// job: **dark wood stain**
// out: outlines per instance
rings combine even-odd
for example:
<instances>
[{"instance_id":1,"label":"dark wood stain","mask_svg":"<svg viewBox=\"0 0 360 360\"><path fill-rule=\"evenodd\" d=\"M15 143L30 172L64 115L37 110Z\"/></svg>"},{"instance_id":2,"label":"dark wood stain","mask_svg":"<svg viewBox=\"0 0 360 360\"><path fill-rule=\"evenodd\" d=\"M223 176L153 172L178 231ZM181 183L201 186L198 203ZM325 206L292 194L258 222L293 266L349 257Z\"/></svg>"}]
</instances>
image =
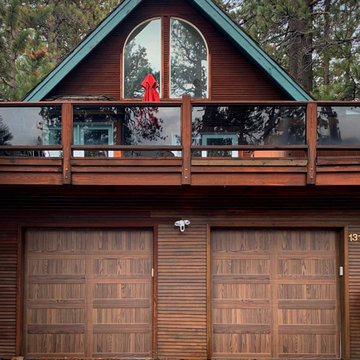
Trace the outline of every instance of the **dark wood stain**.
<instances>
[{"instance_id":1,"label":"dark wood stain","mask_svg":"<svg viewBox=\"0 0 360 360\"><path fill-rule=\"evenodd\" d=\"M121 24L80 64L51 92L48 96L80 94L106 95L116 100L121 100L120 68L122 48L128 35L135 26L147 19L160 16L178 17L188 21L195 25L203 34L208 44L211 59L210 84L212 100L289 100L289 96L281 90L260 70L250 61L223 35L191 5L187 1L181 0L162 1L158 0L147 0L136 8L133 14ZM165 48L164 58L169 59L169 49ZM163 86L164 94L168 94L168 83ZM164 67L164 80L168 75L168 68ZM169 36L168 31L165 32L164 39Z\"/></svg>"},{"instance_id":2,"label":"dark wood stain","mask_svg":"<svg viewBox=\"0 0 360 360\"><path fill-rule=\"evenodd\" d=\"M152 357L152 280L151 276L152 262L152 231L147 229L94 229L35 229L26 231L25 242L25 267L24 286L25 290L24 309L24 355L33 359L51 354L55 357L82 357L92 358L105 357Z\"/></svg>"},{"instance_id":3,"label":"dark wood stain","mask_svg":"<svg viewBox=\"0 0 360 360\"><path fill-rule=\"evenodd\" d=\"M338 359L340 355L339 300L337 265L337 259L339 240L335 231L329 230L307 229L276 229L272 228L250 229L222 228L211 231L211 291L212 355L216 358L255 358L259 356L269 358L292 358L317 356Z\"/></svg>"},{"instance_id":4,"label":"dark wood stain","mask_svg":"<svg viewBox=\"0 0 360 360\"><path fill-rule=\"evenodd\" d=\"M2 188L0 203L0 256L2 261L0 268L0 357L10 357L23 352L15 347L21 333L16 333L17 275L17 250L21 227L42 228L46 226L72 228L141 227L158 226L158 252L157 351L160 359L171 358L206 359L207 355L207 226L223 226L239 227L280 226L285 229L294 227L338 230L348 225L351 232L360 232L360 210L359 205L360 193L348 188L253 188L212 189L158 188L151 189L121 188L44 188L40 189ZM358 264L360 260L360 242L349 243L350 342L351 346L351 359L360 358L360 309L358 296L360 273ZM180 218L191 219L191 225L182 235L172 224ZM291 304L279 298L279 306L290 308ZM333 308L333 304L325 302L321 305L327 309ZM30 328L32 334L39 332L39 328ZM282 327L281 332L288 332L288 328ZM82 331L82 328L75 328L71 331ZM96 331L106 331L99 327ZM299 328L302 333L307 330ZM45 328L40 331L51 331Z\"/></svg>"}]
</instances>

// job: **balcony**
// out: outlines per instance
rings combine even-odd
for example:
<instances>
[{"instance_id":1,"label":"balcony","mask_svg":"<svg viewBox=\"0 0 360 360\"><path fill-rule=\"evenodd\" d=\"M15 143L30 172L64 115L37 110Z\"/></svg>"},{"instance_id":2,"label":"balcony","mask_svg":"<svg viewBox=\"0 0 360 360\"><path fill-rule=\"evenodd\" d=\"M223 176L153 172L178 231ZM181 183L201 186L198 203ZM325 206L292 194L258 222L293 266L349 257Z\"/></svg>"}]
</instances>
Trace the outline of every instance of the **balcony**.
<instances>
[{"instance_id":1,"label":"balcony","mask_svg":"<svg viewBox=\"0 0 360 360\"><path fill-rule=\"evenodd\" d=\"M19 185L83 185L236 186L360 185L360 104L355 102L218 102L194 100L185 95L182 100L157 103L129 102L74 102L0 103L0 184Z\"/></svg>"}]
</instances>

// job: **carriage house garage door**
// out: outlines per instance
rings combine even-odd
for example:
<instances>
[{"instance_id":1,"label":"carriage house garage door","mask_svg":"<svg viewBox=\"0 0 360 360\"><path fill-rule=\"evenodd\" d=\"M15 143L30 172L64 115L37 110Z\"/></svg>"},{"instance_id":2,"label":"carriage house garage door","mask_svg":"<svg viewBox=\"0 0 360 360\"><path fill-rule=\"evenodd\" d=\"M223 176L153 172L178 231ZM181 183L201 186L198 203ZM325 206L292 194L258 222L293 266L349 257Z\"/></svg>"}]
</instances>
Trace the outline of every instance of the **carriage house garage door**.
<instances>
[{"instance_id":1,"label":"carriage house garage door","mask_svg":"<svg viewBox=\"0 0 360 360\"><path fill-rule=\"evenodd\" d=\"M122 230L95 230L27 230L25 242L25 261L24 352L27 357L148 357L152 357L152 249L153 235L151 230L126 229Z\"/></svg>"},{"instance_id":2,"label":"carriage house garage door","mask_svg":"<svg viewBox=\"0 0 360 360\"><path fill-rule=\"evenodd\" d=\"M340 346L339 307L339 291L337 263L338 234L334 231L322 230L291 230L269 229L251 230L216 229L211 232L211 286L212 358L286 358L339 359Z\"/></svg>"}]
</instances>

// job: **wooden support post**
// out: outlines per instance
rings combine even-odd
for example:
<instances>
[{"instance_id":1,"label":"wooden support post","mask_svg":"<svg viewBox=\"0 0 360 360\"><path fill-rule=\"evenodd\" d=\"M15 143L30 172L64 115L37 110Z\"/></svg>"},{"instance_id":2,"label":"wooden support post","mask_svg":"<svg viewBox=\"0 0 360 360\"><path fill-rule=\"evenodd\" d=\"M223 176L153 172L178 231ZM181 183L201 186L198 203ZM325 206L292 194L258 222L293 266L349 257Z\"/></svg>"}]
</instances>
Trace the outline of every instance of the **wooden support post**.
<instances>
[{"instance_id":1,"label":"wooden support post","mask_svg":"<svg viewBox=\"0 0 360 360\"><path fill-rule=\"evenodd\" d=\"M181 110L181 133L183 149L182 154L183 159L182 174L182 184L191 184L191 156L192 134L192 108L191 99L190 95L184 95L182 99L183 99Z\"/></svg>"},{"instance_id":2,"label":"wooden support post","mask_svg":"<svg viewBox=\"0 0 360 360\"><path fill-rule=\"evenodd\" d=\"M307 104L306 121L306 134L308 149L308 158L307 179L307 184L316 184L316 173L317 141L317 103L311 102Z\"/></svg>"},{"instance_id":3,"label":"wooden support post","mask_svg":"<svg viewBox=\"0 0 360 360\"><path fill-rule=\"evenodd\" d=\"M71 103L63 103L62 106L62 136L63 158L63 184L71 184L71 159L72 153L71 148L73 141L73 107Z\"/></svg>"}]
</instances>

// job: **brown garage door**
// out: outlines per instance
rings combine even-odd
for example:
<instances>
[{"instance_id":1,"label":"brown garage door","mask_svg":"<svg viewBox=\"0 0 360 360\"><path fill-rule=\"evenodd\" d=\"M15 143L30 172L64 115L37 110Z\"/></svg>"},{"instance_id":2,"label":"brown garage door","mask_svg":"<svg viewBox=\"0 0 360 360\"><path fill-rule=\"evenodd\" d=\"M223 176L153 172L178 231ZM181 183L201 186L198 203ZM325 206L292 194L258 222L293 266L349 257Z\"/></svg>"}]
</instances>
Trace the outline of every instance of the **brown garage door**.
<instances>
[{"instance_id":1,"label":"brown garage door","mask_svg":"<svg viewBox=\"0 0 360 360\"><path fill-rule=\"evenodd\" d=\"M340 351L339 306L337 264L337 233L332 231L313 230L309 231L293 230L274 230L270 229L256 230L240 230L218 229L211 232L211 288L212 358L315 358L338 359Z\"/></svg>"},{"instance_id":2,"label":"brown garage door","mask_svg":"<svg viewBox=\"0 0 360 360\"><path fill-rule=\"evenodd\" d=\"M24 349L26 357L129 357L152 357L152 232L148 230L83 230L29 230L26 234L25 257L25 304Z\"/></svg>"}]
</instances>

